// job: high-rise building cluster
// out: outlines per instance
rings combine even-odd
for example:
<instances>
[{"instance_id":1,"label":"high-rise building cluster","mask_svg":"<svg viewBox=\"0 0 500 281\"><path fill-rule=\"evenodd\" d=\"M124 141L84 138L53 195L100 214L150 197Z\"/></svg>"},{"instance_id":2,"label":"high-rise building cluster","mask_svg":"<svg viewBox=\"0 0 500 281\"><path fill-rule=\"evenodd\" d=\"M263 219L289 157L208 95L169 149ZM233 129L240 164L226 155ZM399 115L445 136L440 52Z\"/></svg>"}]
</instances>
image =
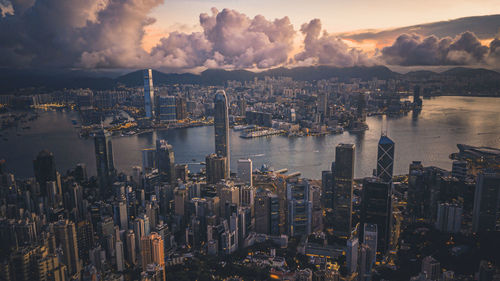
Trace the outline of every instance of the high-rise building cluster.
<instances>
[{"instance_id":1,"label":"high-rise building cluster","mask_svg":"<svg viewBox=\"0 0 500 281\"><path fill-rule=\"evenodd\" d=\"M449 270L448 263L441 262L442 256L420 250L436 241L425 235L440 235L448 238L447 245L454 245L453 237L474 242L482 234L500 232L500 173L495 165L486 165L494 152L461 145L458 149L467 156L452 162L451 172L416 161L410 163L407 175L394 175L397 146L384 132L379 139L373 176L355 179L357 147L351 143L336 143L335 158L318 180L301 178L299 174L274 171L267 166L256 168L249 156L231 157L229 126L246 118L251 131L259 126L275 126L274 116L287 119L286 126L298 133L306 127L317 133L339 125L360 130L374 98L364 94L340 97L351 108L339 114L340 107L332 104L331 83L323 81L315 85L321 89L313 106L298 106L301 102L287 108L273 107L239 95L236 102L222 89L208 88L209 103L202 110L213 116L214 146L199 173L191 173L187 164L176 163L174 147L163 139L156 139L152 146L141 151L142 165L133 167L130 174L116 169L114 160L112 133L102 127L94 132L96 171L89 174L84 162L62 175L57 168L56 155L44 149L33 160L34 178L17 179L0 165L0 274L0 280L165 280L183 272L204 271L209 263L211 279L224 279L227 263L231 272L255 272L255 279L310 280L375 280L388 270L397 271L398 263L408 262L413 280L457 280L462 273ZM146 119L161 123L185 120L193 110L189 90L181 95L176 92L155 94L151 69L144 72L144 110ZM304 95L290 79L267 79L248 83L266 95L278 91L290 98ZM494 280L499 268L486 258L478 264L480 280ZM455 255L470 246L449 249ZM379 101L384 107L398 104ZM82 98L82 103L90 102L87 96ZM407 241L421 241L414 245Z\"/></svg>"}]
</instances>

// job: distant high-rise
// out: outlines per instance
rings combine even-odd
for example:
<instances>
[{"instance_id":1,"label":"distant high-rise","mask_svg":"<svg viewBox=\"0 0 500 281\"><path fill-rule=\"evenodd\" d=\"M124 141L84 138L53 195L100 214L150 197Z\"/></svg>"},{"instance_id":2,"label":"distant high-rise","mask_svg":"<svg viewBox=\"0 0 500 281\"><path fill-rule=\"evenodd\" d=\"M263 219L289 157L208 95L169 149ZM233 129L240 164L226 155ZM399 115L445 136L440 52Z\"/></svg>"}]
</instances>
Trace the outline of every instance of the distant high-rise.
<instances>
[{"instance_id":1,"label":"distant high-rise","mask_svg":"<svg viewBox=\"0 0 500 281\"><path fill-rule=\"evenodd\" d=\"M252 174L252 160L250 159L239 159L237 169L238 173L238 177L242 182L251 186L253 185Z\"/></svg>"},{"instance_id":2,"label":"distant high-rise","mask_svg":"<svg viewBox=\"0 0 500 281\"><path fill-rule=\"evenodd\" d=\"M186 118L187 118L187 103L185 98L181 97L177 97L176 100L176 119L178 120L182 120Z\"/></svg>"},{"instance_id":3,"label":"distant high-rise","mask_svg":"<svg viewBox=\"0 0 500 281\"><path fill-rule=\"evenodd\" d=\"M175 161L173 147L164 140L157 139L156 144L156 157L158 172L162 182L175 183Z\"/></svg>"},{"instance_id":4,"label":"distant high-rise","mask_svg":"<svg viewBox=\"0 0 500 281\"><path fill-rule=\"evenodd\" d=\"M39 152L39 153L33 163L35 177L40 186L42 196L46 196L48 192L47 193L46 183L49 181L56 181L57 175L53 153L47 150L43 150Z\"/></svg>"},{"instance_id":5,"label":"distant high-rise","mask_svg":"<svg viewBox=\"0 0 500 281\"><path fill-rule=\"evenodd\" d=\"M157 103L158 101L157 110L157 116L161 123L162 122L173 122L177 120L176 117L176 97L163 94L162 94L158 96Z\"/></svg>"},{"instance_id":6,"label":"distant high-rise","mask_svg":"<svg viewBox=\"0 0 500 281\"><path fill-rule=\"evenodd\" d=\"M500 229L500 173L490 172L483 172L478 175L474 198L473 217L473 232L492 231L496 231Z\"/></svg>"},{"instance_id":7,"label":"distant high-rise","mask_svg":"<svg viewBox=\"0 0 500 281\"><path fill-rule=\"evenodd\" d=\"M352 229L352 207L353 185L354 170L355 150L355 144L339 144L336 148L334 177L335 181L334 194L334 234L339 237L346 238L350 238Z\"/></svg>"},{"instance_id":8,"label":"distant high-rise","mask_svg":"<svg viewBox=\"0 0 500 281\"><path fill-rule=\"evenodd\" d=\"M114 162L113 158L112 145L111 134L107 131L101 128L95 135L94 141L95 143L95 154L96 160L97 174L101 191L104 191L106 187L110 185L113 178L115 174Z\"/></svg>"},{"instance_id":9,"label":"distant high-rise","mask_svg":"<svg viewBox=\"0 0 500 281\"><path fill-rule=\"evenodd\" d=\"M217 90L214 101L215 107L214 119L215 135L215 153L219 156L226 157L226 178L229 178L230 172L230 160L229 137L229 126L228 107L228 103L226 93L222 90Z\"/></svg>"},{"instance_id":10,"label":"distant high-rise","mask_svg":"<svg viewBox=\"0 0 500 281\"><path fill-rule=\"evenodd\" d=\"M144 92L145 112L145 116L149 118L153 118L155 116L154 107L154 90L152 73L152 69L145 69L143 73L144 75Z\"/></svg>"},{"instance_id":11,"label":"distant high-rise","mask_svg":"<svg viewBox=\"0 0 500 281\"><path fill-rule=\"evenodd\" d=\"M391 182L393 177L394 157L395 143L389 138L383 134L380 139L378 144L377 167L377 177L381 178L384 182Z\"/></svg>"},{"instance_id":12,"label":"distant high-rise","mask_svg":"<svg viewBox=\"0 0 500 281\"><path fill-rule=\"evenodd\" d=\"M370 178L365 178L363 182L361 209L361 225L366 224L376 225L378 230L378 236L377 251L385 253L388 248L390 239L392 222L392 200L391 183L383 181L379 178L374 177Z\"/></svg>"}]
</instances>

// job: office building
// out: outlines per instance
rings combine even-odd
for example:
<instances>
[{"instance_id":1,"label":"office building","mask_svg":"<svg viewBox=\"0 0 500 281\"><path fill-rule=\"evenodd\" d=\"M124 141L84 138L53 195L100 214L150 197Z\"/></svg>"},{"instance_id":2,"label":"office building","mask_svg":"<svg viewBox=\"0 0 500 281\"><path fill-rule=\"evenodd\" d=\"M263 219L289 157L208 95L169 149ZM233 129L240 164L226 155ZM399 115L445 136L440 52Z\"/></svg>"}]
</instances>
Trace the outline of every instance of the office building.
<instances>
[{"instance_id":1,"label":"office building","mask_svg":"<svg viewBox=\"0 0 500 281\"><path fill-rule=\"evenodd\" d=\"M427 279L430 280L439 280L441 276L441 270L440 263L431 256L426 256L422 261L422 268L421 272L425 274Z\"/></svg>"},{"instance_id":2,"label":"office building","mask_svg":"<svg viewBox=\"0 0 500 281\"><path fill-rule=\"evenodd\" d=\"M254 206L255 210L255 233L270 234L270 213L271 211L269 194L266 192L260 192L256 194Z\"/></svg>"},{"instance_id":3,"label":"office building","mask_svg":"<svg viewBox=\"0 0 500 281\"><path fill-rule=\"evenodd\" d=\"M365 223L362 225L363 229L363 244L365 245L369 248L369 252L367 255L368 257L367 262L368 260L370 266L374 264L376 261L378 242L378 229L377 224L373 224Z\"/></svg>"},{"instance_id":4,"label":"office building","mask_svg":"<svg viewBox=\"0 0 500 281\"><path fill-rule=\"evenodd\" d=\"M311 233L312 213L312 202L310 197L309 184L308 180L299 180L299 181L287 184L287 191L288 213L288 233L290 236L303 235L307 235Z\"/></svg>"},{"instance_id":5,"label":"office building","mask_svg":"<svg viewBox=\"0 0 500 281\"><path fill-rule=\"evenodd\" d=\"M438 205L436 224L436 229L442 232L452 233L456 233L460 232L461 227L462 219L463 208L455 204L446 203L442 203Z\"/></svg>"},{"instance_id":6,"label":"office building","mask_svg":"<svg viewBox=\"0 0 500 281\"><path fill-rule=\"evenodd\" d=\"M334 233L337 237L346 238L348 239L351 235L352 227L352 206L353 184L354 172L355 150L355 144L339 144L336 148L334 177L335 181L334 194L334 230L333 228Z\"/></svg>"},{"instance_id":7,"label":"office building","mask_svg":"<svg viewBox=\"0 0 500 281\"><path fill-rule=\"evenodd\" d=\"M238 160L237 173L238 171L238 177L241 181L241 182L251 186L253 185L252 174L252 160L250 159L242 159Z\"/></svg>"},{"instance_id":8,"label":"office building","mask_svg":"<svg viewBox=\"0 0 500 281\"><path fill-rule=\"evenodd\" d=\"M144 108L145 112L145 116L148 118L154 118L155 114L155 109L154 100L155 102L154 90L152 73L152 69L146 69L143 71L144 83L144 102L145 106Z\"/></svg>"},{"instance_id":9,"label":"office building","mask_svg":"<svg viewBox=\"0 0 500 281\"><path fill-rule=\"evenodd\" d=\"M38 153L36 158L33 162L34 171L35 177L40 187L40 191L42 196L47 196L48 193L46 185L48 181L56 181L56 176L57 172L56 171L55 160L52 152L50 152L47 150L43 150Z\"/></svg>"},{"instance_id":10,"label":"office building","mask_svg":"<svg viewBox=\"0 0 500 281\"><path fill-rule=\"evenodd\" d=\"M227 158L222 156L218 156L217 154L211 154L206 157L206 171L207 183L214 184L218 183L221 179L225 179L229 178L227 163L228 164Z\"/></svg>"},{"instance_id":11,"label":"office building","mask_svg":"<svg viewBox=\"0 0 500 281\"><path fill-rule=\"evenodd\" d=\"M388 182L376 177L372 177L363 179L362 199L361 204L361 225L366 224L375 224L378 231L378 241L376 251L384 253L388 250L392 228L392 182Z\"/></svg>"},{"instance_id":12,"label":"office building","mask_svg":"<svg viewBox=\"0 0 500 281\"><path fill-rule=\"evenodd\" d=\"M113 155L111 135L107 130L101 129L95 135L94 141L95 147L95 154L96 160L97 174L101 191L101 196L104 196L108 193L106 189L111 183L115 174L115 171Z\"/></svg>"},{"instance_id":13,"label":"office building","mask_svg":"<svg viewBox=\"0 0 500 281\"><path fill-rule=\"evenodd\" d=\"M331 209L333 208L334 188L335 184L334 183L334 178L335 162L332 162L331 168L330 170L322 171L322 204L324 208Z\"/></svg>"},{"instance_id":14,"label":"office building","mask_svg":"<svg viewBox=\"0 0 500 281\"><path fill-rule=\"evenodd\" d=\"M172 145L170 145L164 140L157 139L156 144L156 158L157 162L156 164L161 181L173 184L176 180L175 175L175 162L174 151Z\"/></svg>"},{"instance_id":15,"label":"office building","mask_svg":"<svg viewBox=\"0 0 500 281\"><path fill-rule=\"evenodd\" d=\"M381 179L386 182L392 182L394 163L394 159L395 143L389 138L383 134L380 139L378 144L377 165L377 176Z\"/></svg>"},{"instance_id":16,"label":"office building","mask_svg":"<svg viewBox=\"0 0 500 281\"><path fill-rule=\"evenodd\" d=\"M226 164L225 165L226 169L224 178L229 178L230 172L230 158L229 135L229 124L228 107L228 103L226 93L222 90L217 90L214 101L215 107L214 117L215 139L215 152L217 156L221 157L225 157Z\"/></svg>"},{"instance_id":17,"label":"office building","mask_svg":"<svg viewBox=\"0 0 500 281\"><path fill-rule=\"evenodd\" d=\"M176 119L178 120L182 120L187 118L188 117L187 112L187 103L185 98L181 97L177 97L176 100Z\"/></svg>"},{"instance_id":18,"label":"office building","mask_svg":"<svg viewBox=\"0 0 500 281\"><path fill-rule=\"evenodd\" d=\"M160 94L157 99L157 112L156 112L158 120L163 123L170 122L174 122L177 120L176 117L176 98L173 96L166 95L162 94Z\"/></svg>"},{"instance_id":19,"label":"office building","mask_svg":"<svg viewBox=\"0 0 500 281\"><path fill-rule=\"evenodd\" d=\"M115 251L116 265L116 269L118 272L122 272L125 268L125 262L124 247L123 242L119 240L119 236L117 236L117 240L115 243Z\"/></svg>"},{"instance_id":20,"label":"office building","mask_svg":"<svg viewBox=\"0 0 500 281\"><path fill-rule=\"evenodd\" d=\"M358 238L354 237L347 239L346 260L346 264L349 275L357 271L358 258L359 242Z\"/></svg>"},{"instance_id":21,"label":"office building","mask_svg":"<svg viewBox=\"0 0 500 281\"><path fill-rule=\"evenodd\" d=\"M473 218L473 232L496 231L500 229L500 173L489 171L478 173L474 197Z\"/></svg>"},{"instance_id":22,"label":"office building","mask_svg":"<svg viewBox=\"0 0 500 281\"><path fill-rule=\"evenodd\" d=\"M145 172L150 173L152 170L157 168L156 159L156 149L154 148L146 148L142 150L142 170Z\"/></svg>"},{"instance_id":23,"label":"office building","mask_svg":"<svg viewBox=\"0 0 500 281\"><path fill-rule=\"evenodd\" d=\"M126 243L127 254L126 256L127 260L130 265L135 265L137 260L136 259L136 239L135 234L133 230L128 230L125 235Z\"/></svg>"}]
</instances>

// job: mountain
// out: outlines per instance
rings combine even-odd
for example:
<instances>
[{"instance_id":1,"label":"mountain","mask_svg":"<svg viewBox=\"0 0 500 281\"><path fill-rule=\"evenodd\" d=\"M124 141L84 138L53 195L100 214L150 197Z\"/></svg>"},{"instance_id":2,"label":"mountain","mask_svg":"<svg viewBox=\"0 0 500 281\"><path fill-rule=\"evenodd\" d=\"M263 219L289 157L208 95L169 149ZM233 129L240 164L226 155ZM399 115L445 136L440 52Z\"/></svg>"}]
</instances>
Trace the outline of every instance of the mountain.
<instances>
[{"instance_id":1,"label":"mountain","mask_svg":"<svg viewBox=\"0 0 500 281\"><path fill-rule=\"evenodd\" d=\"M306 67L286 68L282 67L259 72L254 72L243 70L208 69L199 74L185 73L180 74L174 73L165 73L153 70L154 85L192 84L211 85L222 85L229 80L242 81L250 81L255 78L262 79L267 76L272 77L290 77L295 80L302 81L314 81L336 77L341 81L347 82L353 78L359 78L363 80L371 80L375 78L383 80L405 77L415 79L429 79L446 75L462 79L467 78L475 79L489 87L496 87L500 82L500 73L485 69L476 69L459 67L450 69L441 73L429 71L415 71L402 74L395 72L384 66L363 67L359 66L342 68L329 66L312 66ZM41 93L56 90L82 88L87 88L99 90L110 89L121 87L139 87L143 85L143 74L141 69L115 78L107 77L96 77L96 74L76 71L60 71L56 72L28 71L0 69L0 94L31 93Z\"/></svg>"}]
</instances>

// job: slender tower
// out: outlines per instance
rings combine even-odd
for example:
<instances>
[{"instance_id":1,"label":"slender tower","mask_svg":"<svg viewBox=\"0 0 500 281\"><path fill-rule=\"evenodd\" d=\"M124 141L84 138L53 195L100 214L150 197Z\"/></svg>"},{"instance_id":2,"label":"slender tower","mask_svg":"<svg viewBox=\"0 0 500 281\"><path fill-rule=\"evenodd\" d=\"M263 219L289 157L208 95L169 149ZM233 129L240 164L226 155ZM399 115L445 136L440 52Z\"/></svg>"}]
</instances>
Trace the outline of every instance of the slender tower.
<instances>
[{"instance_id":1,"label":"slender tower","mask_svg":"<svg viewBox=\"0 0 500 281\"><path fill-rule=\"evenodd\" d=\"M218 157L226 157L226 178L229 178L230 163L229 140L229 128L228 107L228 103L226 93L222 90L218 90L216 93L214 102L215 106L214 122L215 132L215 151Z\"/></svg>"},{"instance_id":2,"label":"slender tower","mask_svg":"<svg viewBox=\"0 0 500 281\"><path fill-rule=\"evenodd\" d=\"M377 177L381 178L384 182L392 182L393 173L394 159L395 143L383 133L380 139L378 144L377 165Z\"/></svg>"},{"instance_id":3,"label":"slender tower","mask_svg":"<svg viewBox=\"0 0 500 281\"><path fill-rule=\"evenodd\" d=\"M143 73L144 75L144 90L145 112L145 116L149 118L153 118L155 116L154 109L154 91L152 73L152 69L145 69Z\"/></svg>"},{"instance_id":4,"label":"slender tower","mask_svg":"<svg viewBox=\"0 0 500 281\"><path fill-rule=\"evenodd\" d=\"M95 145L95 156L96 160L97 174L101 191L104 195L106 188L110 185L113 178L115 174L114 162L113 157L111 135L109 132L104 129L97 132L94 139Z\"/></svg>"},{"instance_id":5,"label":"slender tower","mask_svg":"<svg viewBox=\"0 0 500 281\"><path fill-rule=\"evenodd\" d=\"M334 234L338 237L349 239L351 237L352 225L352 208L353 186L354 172L355 150L355 144L340 144L336 146L334 180L335 184L334 193Z\"/></svg>"}]
</instances>

